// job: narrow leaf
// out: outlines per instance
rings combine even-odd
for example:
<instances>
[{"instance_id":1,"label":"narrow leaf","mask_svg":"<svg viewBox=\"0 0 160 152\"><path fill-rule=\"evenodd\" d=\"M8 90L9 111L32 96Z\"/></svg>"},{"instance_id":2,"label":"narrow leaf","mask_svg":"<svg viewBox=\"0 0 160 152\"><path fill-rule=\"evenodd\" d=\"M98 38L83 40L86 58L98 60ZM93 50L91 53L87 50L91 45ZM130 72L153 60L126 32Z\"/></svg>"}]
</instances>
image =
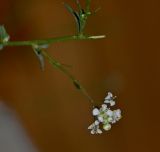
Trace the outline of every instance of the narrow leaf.
<instances>
[{"instance_id":1,"label":"narrow leaf","mask_svg":"<svg viewBox=\"0 0 160 152\"><path fill-rule=\"evenodd\" d=\"M74 10L73 9L71 6L66 3L64 3L65 8L73 15Z\"/></svg>"},{"instance_id":2,"label":"narrow leaf","mask_svg":"<svg viewBox=\"0 0 160 152\"><path fill-rule=\"evenodd\" d=\"M79 31L80 33L81 23L80 18L78 13L72 9L73 8L68 5L69 4L64 3L64 5L69 12L74 16L77 26L78 33Z\"/></svg>"},{"instance_id":3,"label":"narrow leaf","mask_svg":"<svg viewBox=\"0 0 160 152\"><path fill-rule=\"evenodd\" d=\"M77 26L78 34L80 31L81 27L81 23L79 15L77 12L74 12L75 19Z\"/></svg>"},{"instance_id":4,"label":"narrow leaf","mask_svg":"<svg viewBox=\"0 0 160 152\"><path fill-rule=\"evenodd\" d=\"M34 51L39 60L40 64L40 67L42 71L44 71L45 65L44 56L42 54L40 49L38 48L33 48Z\"/></svg>"}]
</instances>

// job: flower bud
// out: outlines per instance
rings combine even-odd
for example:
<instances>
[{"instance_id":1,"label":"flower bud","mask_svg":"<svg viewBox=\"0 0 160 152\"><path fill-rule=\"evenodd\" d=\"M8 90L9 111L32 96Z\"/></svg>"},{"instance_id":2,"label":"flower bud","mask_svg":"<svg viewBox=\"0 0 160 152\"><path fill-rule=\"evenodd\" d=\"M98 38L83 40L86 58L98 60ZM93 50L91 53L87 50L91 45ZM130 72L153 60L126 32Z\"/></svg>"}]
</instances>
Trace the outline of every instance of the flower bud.
<instances>
[{"instance_id":1,"label":"flower bud","mask_svg":"<svg viewBox=\"0 0 160 152\"><path fill-rule=\"evenodd\" d=\"M103 129L107 131L111 129L111 125L108 123L109 124L104 124L103 127Z\"/></svg>"}]
</instances>

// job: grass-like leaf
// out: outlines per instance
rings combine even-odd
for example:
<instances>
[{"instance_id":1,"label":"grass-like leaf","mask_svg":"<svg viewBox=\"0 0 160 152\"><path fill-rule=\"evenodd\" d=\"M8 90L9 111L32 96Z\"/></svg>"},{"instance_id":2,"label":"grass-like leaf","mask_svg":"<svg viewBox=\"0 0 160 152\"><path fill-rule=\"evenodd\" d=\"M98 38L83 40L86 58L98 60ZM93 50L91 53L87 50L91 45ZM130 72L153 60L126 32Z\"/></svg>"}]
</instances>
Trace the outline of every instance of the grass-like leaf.
<instances>
[{"instance_id":1,"label":"grass-like leaf","mask_svg":"<svg viewBox=\"0 0 160 152\"><path fill-rule=\"evenodd\" d=\"M73 10L73 8L66 3L64 3L64 5L68 11L69 12L72 14L75 19L77 26L78 34L80 31L81 27L81 23L79 13Z\"/></svg>"}]
</instances>

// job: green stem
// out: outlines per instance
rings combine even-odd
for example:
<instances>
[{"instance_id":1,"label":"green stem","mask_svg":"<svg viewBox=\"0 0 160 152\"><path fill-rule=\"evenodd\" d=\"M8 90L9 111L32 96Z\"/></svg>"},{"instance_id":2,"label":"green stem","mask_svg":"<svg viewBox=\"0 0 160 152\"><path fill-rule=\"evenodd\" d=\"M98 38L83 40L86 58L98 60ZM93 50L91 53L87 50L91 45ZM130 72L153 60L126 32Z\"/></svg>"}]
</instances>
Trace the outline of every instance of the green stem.
<instances>
[{"instance_id":1,"label":"green stem","mask_svg":"<svg viewBox=\"0 0 160 152\"><path fill-rule=\"evenodd\" d=\"M91 4L91 0L86 0L86 14L90 15L91 14L90 9Z\"/></svg>"},{"instance_id":2,"label":"green stem","mask_svg":"<svg viewBox=\"0 0 160 152\"><path fill-rule=\"evenodd\" d=\"M92 40L101 39L107 37L104 35L92 36L84 35L84 32L85 26L87 22L88 17L91 15L90 8L91 4L91 0L86 0L86 7L84 11L84 13L78 0L76 0L77 6L78 4L79 13L78 22L80 22L81 28L80 32L76 35L66 36L51 38L40 40L22 41L8 41L9 38L4 34L5 30L3 27L1 27L0 32L1 32L0 35L5 36L0 39L0 49L3 49L3 47L8 46L31 46L36 52L41 62L43 62L42 57L43 59L43 56L48 60L50 64L66 75L72 82L77 89L84 95L85 95L92 104L94 108L94 101L85 89L80 83L64 66L64 65L59 62L52 57L46 52L43 50L41 49L45 46L42 45L46 45L58 42L60 42L72 40ZM71 8L71 11L73 14L72 10ZM76 18L77 20L77 15ZM38 48L38 52L37 50Z\"/></svg>"},{"instance_id":3,"label":"green stem","mask_svg":"<svg viewBox=\"0 0 160 152\"><path fill-rule=\"evenodd\" d=\"M89 95L85 89L80 83L76 78L75 80L75 78L63 65L52 57L45 51L41 50L41 52L45 58L49 61L50 64L66 75L72 82L79 91L81 91L82 94L86 96L93 106L94 106L94 100Z\"/></svg>"},{"instance_id":4,"label":"green stem","mask_svg":"<svg viewBox=\"0 0 160 152\"><path fill-rule=\"evenodd\" d=\"M94 36L78 35L71 35L73 36L68 36L58 37L41 40L37 40L25 41L10 41L2 43L0 43L0 45L7 46L26 46L41 45L49 44L53 43L66 41L73 40L89 40L100 39L105 38L105 35L98 36Z\"/></svg>"},{"instance_id":5,"label":"green stem","mask_svg":"<svg viewBox=\"0 0 160 152\"><path fill-rule=\"evenodd\" d=\"M92 40L105 38L105 35L95 36L77 35L72 35L74 36L70 36L58 37L52 38L41 40L22 41L11 41L0 43L0 45L5 46L30 46L35 47L37 44L37 47L41 45L46 45L53 43L66 41L73 40ZM85 89L80 83L77 79L75 79L73 75L64 67L64 65L59 62L52 57L46 52L42 50L40 50L40 51L44 57L46 57L50 64L56 68L60 71L64 73L72 82L77 89L84 95L85 95L92 104L94 107L94 100L89 95Z\"/></svg>"}]
</instances>

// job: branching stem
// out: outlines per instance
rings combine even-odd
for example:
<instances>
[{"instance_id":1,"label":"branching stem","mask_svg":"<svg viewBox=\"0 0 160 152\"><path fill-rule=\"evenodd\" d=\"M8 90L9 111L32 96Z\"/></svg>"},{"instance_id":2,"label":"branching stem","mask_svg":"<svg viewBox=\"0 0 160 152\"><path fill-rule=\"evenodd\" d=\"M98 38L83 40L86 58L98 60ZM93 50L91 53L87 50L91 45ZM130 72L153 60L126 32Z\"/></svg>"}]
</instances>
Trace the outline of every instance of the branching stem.
<instances>
[{"instance_id":1,"label":"branching stem","mask_svg":"<svg viewBox=\"0 0 160 152\"><path fill-rule=\"evenodd\" d=\"M97 36L92 36L78 35L74 35L72 36L68 36L58 37L52 38L41 40L24 41L10 41L2 43L0 43L0 45L7 46L26 46L41 45L51 44L53 43L66 41L75 40L89 40L100 39L105 38L105 35Z\"/></svg>"},{"instance_id":2,"label":"branching stem","mask_svg":"<svg viewBox=\"0 0 160 152\"><path fill-rule=\"evenodd\" d=\"M3 49L3 47L12 46L31 46L39 59L42 69L44 66L44 57L48 60L51 65L63 73L71 80L74 85L83 95L87 97L87 98L93 106L94 108L94 101L91 96L90 96L86 90L81 84L68 70L65 66L56 60L47 53L44 49L46 49L48 45L58 42L61 42L75 40L93 40L105 38L105 35L87 36L89 35L84 34L85 25L86 25L88 17L92 14L90 10L91 2L91 0L86 0L86 8L84 9L82 9L80 4L79 1L80 0L75 0L78 7L79 11L78 13L73 10L70 6L66 4L66 7L71 14L75 17L79 27L78 28L79 30L77 35L73 35L67 36L57 37L40 40L19 41L9 41L10 36L9 36L4 27L5 26L0 26L0 49Z\"/></svg>"}]
</instances>

